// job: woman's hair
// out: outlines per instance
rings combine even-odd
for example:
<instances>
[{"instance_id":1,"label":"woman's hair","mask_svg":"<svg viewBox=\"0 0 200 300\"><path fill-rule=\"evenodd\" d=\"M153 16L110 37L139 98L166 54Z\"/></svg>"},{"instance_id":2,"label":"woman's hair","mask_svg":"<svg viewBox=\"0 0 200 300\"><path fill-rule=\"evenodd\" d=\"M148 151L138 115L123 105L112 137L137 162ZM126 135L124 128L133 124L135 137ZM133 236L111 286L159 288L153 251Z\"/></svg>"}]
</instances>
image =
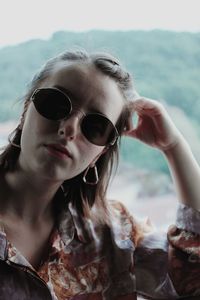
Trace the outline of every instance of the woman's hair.
<instances>
[{"instance_id":1,"label":"woman's hair","mask_svg":"<svg viewBox=\"0 0 200 300\"><path fill-rule=\"evenodd\" d=\"M135 98L136 92L133 86L133 81L131 75L125 70L123 68L118 60L110 54L94 52L90 54L82 50L74 51L66 51L49 60L33 78L28 87L27 92L22 99L24 103L24 108L19 126L9 135L9 140L14 144L20 144L21 134L21 124L24 120L31 96L35 89L45 80L51 75L56 65L62 63L71 63L92 64L101 72L114 80L118 86L121 92L125 102L124 108L116 124L117 129L120 135L124 129L129 112L126 102ZM95 186L89 185L83 182L83 172L70 180L66 180L63 184L63 186L67 192L67 198L76 208L81 215L87 215L95 202L95 207L96 207L102 210L102 212L106 212L105 196L114 165L117 166L118 162L120 138L115 144L109 147L107 151L100 157L96 163L99 176L99 181ZM15 166L20 152L20 148L18 148L9 143L4 149L0 156L0 168L6 170L12 170Z\"/></svg>"}]
</instances>

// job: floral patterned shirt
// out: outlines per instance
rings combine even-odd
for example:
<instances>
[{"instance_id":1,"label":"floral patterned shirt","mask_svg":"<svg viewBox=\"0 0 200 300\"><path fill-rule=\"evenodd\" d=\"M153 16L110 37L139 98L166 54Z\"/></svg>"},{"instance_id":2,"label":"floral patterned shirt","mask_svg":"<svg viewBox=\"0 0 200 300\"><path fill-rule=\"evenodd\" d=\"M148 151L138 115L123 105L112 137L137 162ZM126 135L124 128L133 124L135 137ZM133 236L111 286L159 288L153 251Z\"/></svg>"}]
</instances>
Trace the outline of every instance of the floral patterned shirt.
<instances>
[{"instance_id":1,"label":"floral patterned shirt","mask_svg":"<svg viewBox=\"0 0 200 300\"><path fill-rule=\"evenodd\" d=\"M89 219L81 219L71 206L60 215L58 225L51 234L48 254L37 271L34 269L26 259L11 243L7 240L7 260L17 263L36 273L47 285L51 293L53 300L109 300L113 299L122 300L132 300L137 299L137 295L141 295L149 299L178 299L186 295L190 300L194 296L199 296L194 299L200 299L200 212L181 204L178 209L176 224L170 227L167 234L163 232L159 232L152 230L147 232L139 239L138 227L135 220L120 202L109 201L112 210L110 226L100 224L96 225ZM0 234L5 237L3 229Z\"/></svg>"}]
</instances>

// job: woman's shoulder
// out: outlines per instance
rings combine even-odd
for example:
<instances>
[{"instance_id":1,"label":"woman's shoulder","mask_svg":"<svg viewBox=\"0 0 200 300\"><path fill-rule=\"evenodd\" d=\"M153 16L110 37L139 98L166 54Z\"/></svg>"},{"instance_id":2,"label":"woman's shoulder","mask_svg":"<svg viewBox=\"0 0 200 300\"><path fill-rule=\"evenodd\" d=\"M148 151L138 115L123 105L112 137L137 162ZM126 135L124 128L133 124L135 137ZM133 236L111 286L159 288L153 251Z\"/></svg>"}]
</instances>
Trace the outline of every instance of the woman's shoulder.
<instances>
[{"instance_id":1,"label":"woman's shoulder","mask_svg":"<svg viewBox=\"0 0 200 300\"><path fill-rule=\"evenodd\" d=\"M129 210L123 202L118 200L114 200L108 199L110 200L107 200L109 212L110 220L110 225L114 232L121 236L121 238L126 239L131 239L134 243L135 247L138 243L150 229L149 225L143 222L139 221L139 219L132 213Z\"/></svg>"}]
</instances>

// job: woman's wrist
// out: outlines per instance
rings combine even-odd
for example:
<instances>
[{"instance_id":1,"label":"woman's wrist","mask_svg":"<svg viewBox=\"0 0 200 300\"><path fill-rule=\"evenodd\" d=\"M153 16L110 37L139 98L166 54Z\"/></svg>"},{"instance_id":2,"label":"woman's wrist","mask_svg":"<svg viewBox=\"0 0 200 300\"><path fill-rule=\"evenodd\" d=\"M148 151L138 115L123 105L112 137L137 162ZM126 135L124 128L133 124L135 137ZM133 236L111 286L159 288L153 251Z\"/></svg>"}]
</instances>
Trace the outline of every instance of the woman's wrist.
<instances>
[{"instance_id":1,"label":"woman's wrist","mask_svg":"<svg viewBox=\"0 0 200 300\"><path fill-rule=\"evenodd\" d=\"M200 169L198 164L191 150L190 146L184 138L185 137L181 137L174 146L170 148L163 152L164 155L168 163L170 171L175 187L175 188L179 201L186 205L190 206L199 211L200 209L200 203L199 199L200 191L200 184L199 186L200 178Z\"/></svg>"},{"instance_id":2,"label":"woman's wrist","mask_svg":"<svg viewBox=\"0 0 200 300\"><path fill-rule=\"evenodd\" d=\"M182 151L183 149L190 148L189 145L182 135L180 134L174 142L173 142L165 148L161 149L161 150L165 157L169 159L170 158L179 155Z\"/></svg>"}]
</instances>

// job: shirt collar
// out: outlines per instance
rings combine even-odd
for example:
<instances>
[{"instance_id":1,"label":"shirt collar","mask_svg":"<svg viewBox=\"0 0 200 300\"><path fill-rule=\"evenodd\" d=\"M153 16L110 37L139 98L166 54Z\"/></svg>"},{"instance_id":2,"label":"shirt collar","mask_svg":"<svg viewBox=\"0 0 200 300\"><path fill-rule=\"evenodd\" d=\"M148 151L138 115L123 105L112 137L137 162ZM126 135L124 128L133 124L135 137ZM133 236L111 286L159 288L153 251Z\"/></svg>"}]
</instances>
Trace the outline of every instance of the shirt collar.
<instances>
[{"instance_id":1,"label":"shirt collar","mask_svg":"<svg viewBox=\"0 0 200 300\"><path fill-rule=\"evenodd\" d=\"M71 203L68 203L66 195L62 187L57 192L55 199L55 212L57 216L57 221L56 219L57 226L53 231L50 238L50 243L53 247L54 251L52 252L56 252L60 250L60 238L66 247L75 237L82 243L86 243L90 239L91 233L89 221L79 215L75 208L73 208ZM7 259L8 253L8 244L6 235L3 225L0 220L0 259L3 260Z\"/></svg>"},{"instance_id":2,"label":"shirt collar","mask_svg":"<svg viewBox=\"0 0 200 300\"><path fill-rule=\"evenodd\" d=\"M55 208L57 211L57 229L60 236L60 237L66 246L67 245L75 238L77 238L80 242L84 243L88 242L89 239L90 241L90 224L89 220L81 216L80 215L72 204L67 201L67 194L64 190L62 186L60 186L62 187L58 190L55 198L57 203L59 203L58 206L55 202Z\"/></svg>"}]
</instances>

